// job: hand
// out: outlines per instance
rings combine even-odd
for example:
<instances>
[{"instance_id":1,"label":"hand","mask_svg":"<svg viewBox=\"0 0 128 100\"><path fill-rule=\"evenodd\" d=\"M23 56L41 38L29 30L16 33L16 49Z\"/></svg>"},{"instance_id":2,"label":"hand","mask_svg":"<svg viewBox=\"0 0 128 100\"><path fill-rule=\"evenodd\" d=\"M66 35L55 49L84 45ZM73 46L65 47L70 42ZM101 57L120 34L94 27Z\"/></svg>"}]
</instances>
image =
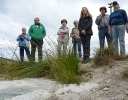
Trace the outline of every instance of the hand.
<instances>
[{"instance_id":1,"label":"hand","mask_svg":"<svg viewBox=\"0 0 128 100\"><path fill-rule=\"evenodd\" d=\"M100 14L99 17L102 17L102 14Z\"/></svg>"},{"instance_id":2,"label":"hand","mask_svg":"<svg viewBox=\"0 0 128 100\"><path fill-rule=\"evenodd\" d=\"M86 35L86 34L85 30L82 30L81 32L82 34Z\"/></svg>"},{"instance_id":3,"label":"hand","mask_svg":"<svg viewBox=\"0 0 128 100\"><path fill-rule=\"evenodd\" d=\"M20 37L23 37L23 34L20 34Z\"/></svg>"},{"instance_id":4,"label":"hand","mask_svg":"<svg viewBox=\"0 0 128 100\"><path fill-rule=\"evenodd\" d=\"M126 30L128 34L128 22L126 25Z\"/></svg>"},{"instance_id":5,"label":"hand","mask_svg":"<svg viewBox=\"0 0 128 100\"><path fill-rule=\"evenodd\" d=\"M108 29L108 34L111 35L111 31L109 30Z\"/></svg>"}]
</instances>

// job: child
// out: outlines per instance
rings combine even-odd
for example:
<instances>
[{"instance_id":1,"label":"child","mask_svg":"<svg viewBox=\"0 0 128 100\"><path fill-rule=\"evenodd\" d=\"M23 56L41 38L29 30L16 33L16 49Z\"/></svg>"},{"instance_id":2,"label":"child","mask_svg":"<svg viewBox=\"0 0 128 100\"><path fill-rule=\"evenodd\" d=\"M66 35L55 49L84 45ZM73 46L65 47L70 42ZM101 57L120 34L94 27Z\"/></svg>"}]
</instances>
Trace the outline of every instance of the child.
<instances>
[{"instance_id":1,"label":"child","mask_svg":"<svg viewBox=\"0 0 128 100\"><path fill-rule=\"evenodd\" d=\"M75 56L76 58L77 52L77 45L78 47L79 57L80 59L82 55L81 52L81 42L79 34L78 23L77 19L76 21L75 19L74 24L75 27L73 28L71 33L70 36L72 39L74 51Z\"/></svg>"},{"instance_id":2,"label":"child","mask_svg":"<svg viewBox=\"0 0 128 100\"><path fill-rule=\"evenodd\" d=\"M63 52L66 53L68 41L69 39L69 28L65 25L67 25L67 21L68 20L64 19L60 21L62 22L61 23L62 25L59 29L57 33L58 37L58 51L62 50L61 49L62 46L63 48Z\"/></svg>"},{"instance_id":3,"label":"child","mask_svg":"<svg viewBox=\"0 0 128 100\"><path fill-rule=\"evenodd\" d=\"M17 39L18 42L19 40L20 53L20 57L21 61L24 61L24 49L26 52L26 54L29 60L30 53L29 46L29 42L31 39L31 37L27 34L26 33L26 28L22 28L22 34L19 35Z\"/></svg>"}]
</instances>

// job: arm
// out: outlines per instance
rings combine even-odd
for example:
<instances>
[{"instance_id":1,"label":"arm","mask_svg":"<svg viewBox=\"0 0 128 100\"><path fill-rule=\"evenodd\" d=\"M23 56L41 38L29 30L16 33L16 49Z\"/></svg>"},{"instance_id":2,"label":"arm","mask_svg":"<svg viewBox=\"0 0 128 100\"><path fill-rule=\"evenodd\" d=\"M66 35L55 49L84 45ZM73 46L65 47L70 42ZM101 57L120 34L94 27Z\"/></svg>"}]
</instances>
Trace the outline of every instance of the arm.
<instances>
[{"instance_id":1,"label":"arm","mask_svg":"<svg viewBox=\"0 0 128 100\"><path fill-rule=\"evenodd\" d=\"M69 28L68 28L64 30L60 28L57 33L57 35L60 35L64 33L67 34L69 34Z\"/></svg>"},{"instance_id":2,"label":"arm","mask_svg":"<svg viewBox=\"0 0 128 100\"><path fill-rule=\"evenodd\" d=\"M109 24L108 29L108 34L111 35L111 26Z\"/></svg>"},{"instance_id":3,"label":"arm","mask_svg":"<svg viewBox=\"0 0 128 100\"><path fill-rule=\"evenodd\" d=\"M102 17L101 16L97 16L96 20L95 21L96 24L99 25L100 25L101 20L102 22Z\"/></svg>"},{"instance_id":4,"label":"arm","mask_svg":"<svg viewBox=\"0 0 128 100\"><path fill-rule=\"evenodd\" d=\"M73 28L70 34L70 37L73 37L73 29L75 28Z\"/></svg>"},{"instance_id":5,"label":"arm","mask_svg":"<svg viewBox=\"0 0 128 100\"><path fill-rule=\"evenodd\" d=\"M19 35L16 40L19 41L20 39L20 35Z\"/></svg>"},{"instance_id":6,"label":"arm","mask_svg":"<svg viewBox=\"0 0 128 100\"><path fill-rule=\"evenodd\" d=\"M81 17L79 20L78 28L80 32L83 30L80 24L81 22Z\"/></svg>"},{"instance_id":7,"label":"arm","mask_svg":"<svg viewBox=\"0 0 128 100\"><path fill-rule=\"evenodd\" d=\"M125 10L123 10L123 17L126 24L128 20L127 19L127 15Z\"/></svg>"},{"instance_id":8,"label":"arm","mask_svg":"<svg viewBox=\"0 0 128 100\"><path fill-rule=\"evenodd\" d=\"M23 37L28 41L32 40L31 39L31 36L27 35Z\"/></svg>"},{"instance_id":9,"label":"arm","mask_svg":"<svg viewBox=\"0 0 128 100\"><path fill-rule=\"evenodd\" d=\"M61 34L62 33L69 34L69 28L68 27L64 30L65 29L60 29Z\"/></svg>"},{"instance_id":10,"label":"arm","mask_svg":"<svg viewBox=\"0 0 128 100\"><path fill-rule=\"evenodd\" d=\"M90 29L92 26L92 22L93 24L92 18L90 16L88 23L84 28L85 31Z\"/></svg>"},{"instance_id":11,"label":"arm","mask_svg":"<svg viewBox=\"0 0 128 100\"><path fill-rule=\"evenodd\" d=\"M28 33L32 38L33 29L32 31L32 26L30 26Z\"/></svg>"},{"instance_id":12,"label":"arm","mask_svg":"<svg viewBox=\"0 0 128 100\"><path fill-rule=\"evenodd\" d=\"M42 30L43 38L46 36L46 30L44 26L43 27L43 32Z\"/></svg>"}]
</instances>

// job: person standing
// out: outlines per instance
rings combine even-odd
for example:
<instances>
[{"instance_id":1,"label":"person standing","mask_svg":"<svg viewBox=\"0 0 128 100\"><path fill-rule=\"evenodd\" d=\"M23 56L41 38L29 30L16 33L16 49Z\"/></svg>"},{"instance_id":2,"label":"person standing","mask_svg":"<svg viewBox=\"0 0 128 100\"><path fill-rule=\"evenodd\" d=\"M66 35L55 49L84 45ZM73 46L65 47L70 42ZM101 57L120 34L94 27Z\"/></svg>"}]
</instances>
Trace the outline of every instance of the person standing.
<instances>
[{"instance_id":1,"label":"person standing","mask_svg":"<svg viewBox=\"0 0 128 100\"><path fill-rule=\"evenodd\" d=\"M79 58L83 57L82 56L81 49L81 40L79 35L78 22L76 19L74 22L74 27L71 32L70 36L72 39L74 52L75 58L77 55L77 48L78 46Z\"/></svg>"},{"instance_id":2,"label":"person standing","mask_svg":"<svg viewBox=\"0 0 128 100\"><path fill-rule=\"evenodd\" d=\"M109 19L109 15L105 14L107 11L106 7L100 7L100 12L102 13L98 16L97 17L95 22L98 26L99 34L98 33L99 36L100 48L104 48L105 38L106 37L108 43L108 47L112 41L112 39L111 35L108 34L108 25Z\"/></svg>"},{"instance_id":3,"label":"person standing","mask_svg":"<svg viewBox=\"0 0 128 100\"><path fill-rule=\"evenodd\" d=\"M92 15L91 15L86 7L83 7L81 11L79 22L78 26L80 33L80 37L82 42L83 48L83 59L82 63L86 63L85 64L89 62L90 52L90 44L91 36L93 35L92 26L93 21L92 20Z\"/></svg>"},{"instance_id":4,"label":"person standing","mask_svg":"<svg viewBox=\"0 0 128 100\"><path fill-rule=\"evenodd\" d=\"M67 47L69 38L69 28L65 25L67 25L67 21L68 20L64 19L60 21L62 22L61 23L62 25L59 29L57 33L58 37L58 41L57 39L58 43L58 50L60 53L62 46L63 48L63 53L66 54Z\"/></svg>"},{"instance_id":5,"label":"person standing","mask_svg":"<svg viewBox=\"0 0 128 100\"><path fill-rule=\"evenodd\" d=\"M118 40L119 38L120 48L120 55L125 55L125 26L127 22L127 15L125 10L121 9L120 8L118 2L114 1L113 4L114 11L115 12L111 13L109 23L109 31L108 32L111 36L111 29L112 27L112 31L113 45L117 55L119 55L118 44Z\"/></svg>"},{"instance_id":6,"label":"person standing","mask_svg":"<svg viewBox=\"0 0 128 100\"><path fill-rule=\"evenodd\" d=\"M30 56L29 43L31 39L31 37L25 32L27 31L26 28L22 28L22 34L21 34L17 37L17 41L19 41L19 45L20 49L19 48L20 52L20 60L23 61L24 61L24 49L29 60L30 60L29 57Z\"/></svg>"},{"instance_id":7,"label":"person standing","mask_svg":"<svg viewBox=\"0 0 128 100\"><path fill-rule=\"evenodd\" d=\"M43 39L46 35L46 31L44 26L40 23L40 21L38 17L34 18L34 24L30 26L29 31L29 35L30 35L32 39L31 40L31 61L35 61L35 56L36 48L38 48L38 61L42 61L42 51Z\"/></svg>"}]
</instances>

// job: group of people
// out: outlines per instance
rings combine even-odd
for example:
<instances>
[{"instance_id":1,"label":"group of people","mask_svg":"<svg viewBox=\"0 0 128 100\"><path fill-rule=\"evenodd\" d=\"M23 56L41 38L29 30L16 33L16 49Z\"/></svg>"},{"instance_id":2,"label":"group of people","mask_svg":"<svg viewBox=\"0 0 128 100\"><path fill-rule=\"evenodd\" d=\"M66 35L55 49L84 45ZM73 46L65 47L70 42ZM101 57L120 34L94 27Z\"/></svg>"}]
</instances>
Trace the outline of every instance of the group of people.
<instances>
[{"instance_id":1,"label":"group of people","mask_svg":"<svg viewBox=\"0 0 128 100\"><path fill-rule=\"evenodd\" d=\"M66 19L61 20L61 27L59 28L57 33L58 37L57 42L58 40L58 46L57 50L66 53L69 37L69 35L72 39L73 46L74 52L74 56L77 57L77 46L78 48L79 58L81 58L83 58L82 63L86 63L85 64L89 62L90 52L90 46L91 36L93 35L92 26L93 23L92 16L87 8L88 7L83 7L80 14L80 19L73 22L74 26L74 28L72 28L70 35L69 32L69 28L67 27L67 23L68 23ZM112 43L114 48L115 49L117 54L124 55L125 55L125 28L128 34L128 20L127 15L125 10L121 9L120 8L119 3L115 1L113 2L113 6L114 12L113 11L110 15L110 17L107 13L106 15L107 9L106 7L100 7L100 10L101 14L96 18L95 22L98 27L99 33L99 40L100 48L103 49L104 47L105 37L106 37L108 44L108 48L111 43ZM43 38L45 37L46 33L46 31L43 25L40 23L38 22L40 21L38 17L34 19L34 23L35 22L29 29L28 34L26 32L26 28L22 28L22 34L18 36L17 41L19 41L20 53L20 57L22 62L23 61L24 53L24 48L25 50L27 55L29 59L33 61L35 60L35 56L36 46L38 49L38 60L41 61L42 59L42 52ZM30 54L28 42L29 40L31 43L31 56ZM118 45L118 41L119 39L120 47L120 52L119 54ZM82 57L81 46L82 44L83 48L83 57Z\"/></svg>"}]
</instances>

